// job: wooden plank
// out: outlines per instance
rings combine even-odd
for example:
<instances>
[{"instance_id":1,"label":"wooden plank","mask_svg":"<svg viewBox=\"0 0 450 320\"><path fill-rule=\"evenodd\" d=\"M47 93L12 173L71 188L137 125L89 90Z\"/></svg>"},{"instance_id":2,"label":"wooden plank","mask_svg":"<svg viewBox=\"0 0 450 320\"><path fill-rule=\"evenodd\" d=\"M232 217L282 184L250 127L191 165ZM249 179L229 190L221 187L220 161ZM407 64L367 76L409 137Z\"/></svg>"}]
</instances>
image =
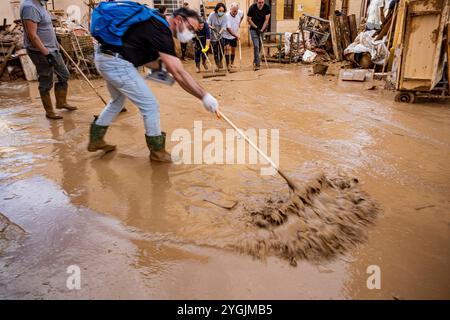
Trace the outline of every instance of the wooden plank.
<instances>
[{"instance_id":1,"label":"wooden plank","mask_svg":"<svg viewBox=\"0 0 450 320\"><path fill-rule=\"evenodd\" d=\"M335 13L334 13L336 6L336 0L329 0L329 6L328 15L328 19L331 20L334 15L335 17Z\"/></svg>"},{"instance_id":2,"label":"wooden plank","mask_svg":"<svg viewBox=\"0 0 450 320\"><path fill-rule=\"evenodd\" d=\"M25 77L27 81L34 81L38 79L37 71L35 66L28 55L26 54L27 55L22 55L19 57Z\"/></svg>"},{"instance_id":3,"label":"wooden plank","mask_svg":"<svg viewBox=\"0 0 450 320\"><path fill-rule=\"evenodd\" d=\"M356 20L356 15L354 14L352 14L348 16L349 25L350 33L350 38L351 42L354 42L355 39L358 34L358 30Z\"/></svg>"},{"instance_id":4,"label":"wooden plank","mask_svg":"<svg viewBox=\"0 0 450 320\"><path fill-rule=\"evenodd\" d=\"M395 27L395 32L394 41L393 45L395 49L393 65L391 72L393 76L396 91L397 90L401 90L402 83L403 67L403 55L405 47L406 31L406 25L407 7L406 2L402 1L399 4L399 8L397 14L397 19Z\"/></svg>"},{"instance_id":5,"label":"wooden plank","mask_svg":"<svg viewBox=\"0 0 450 320\"><path fill-rule=\"evenodd\" d=\"M440 82L443 73L441 68L443 68L443 62L441 59L441 51L443 40L444 29L448 21L449 17L450 5L448 1L446 1L440 17L439 28L439 34L437 38L437 45L435 58L433 64L433 73L431 85L431 90ZM441 8L436 8L439 9Z\"/></svg>"},{"instance_id":6,"label":"wooden plank","mask_svg":"<svg viewBox=\"0 0 450 320\"><path fill-rule=\"evenodd\" d=\"M415 79L431 80L434 76L438 63L440 56L440 50L442 41L440 27L441 15L432 14L428 15L414 16L407 14L407 20L405 42L404 58L402 76L402 82L410 81L407 79ZM416 11L421 8L422 3L411 2L408 6L408 13Z\"/></svg>"},{"instance_id":7,"label":"wooden plank","mask_svg":"<svg viewBox=\"0 0 450 320\"><path fill-rule=\"evenodd\" d=\"M344 51L351 43L350 36L350 32L348 24L348 17L344 15L340 15L342 16L339 16L339 20L341 32L342 48Z\"/></svg>"},{"instance_id":8,"label":"wooden plank","mask_svg":"<svg viewBox=\"0 0 450 320\"><path fill-rule=\"evenodd\" d=\"M333 50L335 57L336 61L341 61L342 59L342 51L340 33L339 25L337 22L338 20L334 13L330 16L330 30L332 41Z\"/></svg>"},{"instance_id":9,"label":"wooden plank","mask_svg":"<svg viewBox=\"0 0 450 320\"><path fill-rule=\"evenodd\" d=\"M393 19L394 19L393 10L390 10L386 18L381 27L381 30L379 30L375 39L378 40L380 40L388 33L392 23Z\"/></svg>"}]
</instances>

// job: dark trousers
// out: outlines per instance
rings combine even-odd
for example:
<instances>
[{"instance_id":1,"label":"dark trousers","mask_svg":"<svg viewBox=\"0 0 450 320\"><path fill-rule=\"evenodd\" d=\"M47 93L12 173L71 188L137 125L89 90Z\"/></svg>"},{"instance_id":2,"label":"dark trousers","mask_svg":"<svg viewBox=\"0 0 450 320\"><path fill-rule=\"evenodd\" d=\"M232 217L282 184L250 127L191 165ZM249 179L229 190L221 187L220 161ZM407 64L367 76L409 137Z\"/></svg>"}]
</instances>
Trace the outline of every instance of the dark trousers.
<instances>
[{"instance_id":1,"label":"dark trousers","mask_svg":"<svg viewBox=\"0 0 450 320\"><path fill-rule=\"evenodd\" d=\"M28 51L28 54L33 63L36 67L37 73L38 74L39 90L41 96L46 94L52 89L53 85L53 75L56 74L58 80L55 86L58 90L59 89L67 88L67 83L69 79L70 75L68 70L59 51L52 52L55 58L55 62L53 66L49 65L45 56L39 52L32 51Z\"/></svg>"},{"instance_id":2,"label":"dark trousers","mask_svg":"<svg viewBox=\"0 0 450 320\"><path fill-rule=\"evenodd\" d=\"M202 47L203 45L203 49L206 45L206 41L202 41L201 46L199 42L200 41L195 41L194 46L194 54L195 62L196 66L199 66L201 61L203 61L204 64L206 61L205 53L204 55L202 52Z\"/></svg>"},{"instance_id":3,"label":"dark trousers","mask_svg":"<svg viewBox=\"0 0 450 320\"><path fill-rule=\"evenodd\" d=\"M218 66L222 63L224 46L224 39L221 39L217 41L211 41L211 44L214 55L214 59L217 66Z\"/></svg>"},{"instance_id":4,"label":"dark trousers","mask_svg":"<svg viewBox=\"0 0 450 320\"><path fill-rule=\"evenodd\" d=\"M185 58L187 49L187 43L180 43L181 47L181 52L182 58Z\"/></svg>"}]
</instances>

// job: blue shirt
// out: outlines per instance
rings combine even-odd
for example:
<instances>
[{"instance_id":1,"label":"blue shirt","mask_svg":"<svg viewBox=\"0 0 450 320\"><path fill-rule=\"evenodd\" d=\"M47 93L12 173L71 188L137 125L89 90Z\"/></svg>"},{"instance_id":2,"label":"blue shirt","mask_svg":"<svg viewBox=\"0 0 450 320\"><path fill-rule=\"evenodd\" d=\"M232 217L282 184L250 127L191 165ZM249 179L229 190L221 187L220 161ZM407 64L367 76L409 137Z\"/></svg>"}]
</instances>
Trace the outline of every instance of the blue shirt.
<instances>
[{"instance_id":1,"label":"blue shirt","mask_svg":"<svg viewBox=\"0 0 450 320\"><path fill-rule=\"evenodd\" d=\"M202 42L207 39L209 39L211 38L211 34L209 26L207 22L204 22L204 26L203 29L199 30L196 32L197 36Z\"/></svg>"}]
</instances>

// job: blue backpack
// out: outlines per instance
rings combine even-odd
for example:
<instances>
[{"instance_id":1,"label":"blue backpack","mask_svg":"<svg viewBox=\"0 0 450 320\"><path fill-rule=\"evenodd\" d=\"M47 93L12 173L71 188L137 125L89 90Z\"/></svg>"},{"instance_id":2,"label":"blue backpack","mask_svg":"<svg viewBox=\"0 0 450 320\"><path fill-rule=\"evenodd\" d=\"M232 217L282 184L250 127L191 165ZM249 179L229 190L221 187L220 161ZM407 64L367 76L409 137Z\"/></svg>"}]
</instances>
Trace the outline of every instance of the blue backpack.
<instances>
[{"instance_id":1,"label":"blue backpack","mask_svg":"<svg viewBox=\"0 0 450 320\"><path fill-rule=\"evenodd\" d=\"M164 23L168 28L169 26L167 21L157 13L159 11L132 1L114 1L112 2L100 2L98 6L93 10L91 22L91 33L94 38L101 42L117 46L122 46L122 37L131 25L154 18Z\"/></svg>"}]
</instances>

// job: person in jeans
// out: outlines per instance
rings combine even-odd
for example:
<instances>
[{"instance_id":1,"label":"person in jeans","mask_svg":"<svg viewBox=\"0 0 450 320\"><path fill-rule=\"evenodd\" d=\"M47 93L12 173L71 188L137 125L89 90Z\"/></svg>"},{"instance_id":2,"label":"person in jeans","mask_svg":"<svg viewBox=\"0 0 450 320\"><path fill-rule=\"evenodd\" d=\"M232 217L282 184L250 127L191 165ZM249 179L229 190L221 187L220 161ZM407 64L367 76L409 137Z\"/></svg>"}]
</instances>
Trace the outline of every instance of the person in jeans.
<instances>
[{"instance_id":1,"label":"person in jeans","mask_svg":"<svg viewBox=\"0 0 450 320\"><path fill-rule=\"evenodd\" d=\"M165 149L166 134L160 129L160 112L158 102L145 81L136 68L140 66L159 67L160 60L184 90L201 100L206 110L218 114L218 101L200 86L184 68L181 62L176 55L173 36L183 43L190 41L199 27L199 17L195 11L183 7L174 11L172 15L165 17L159 14L159 19L153 18L131 25L122 37L123 46L115 46L102 41L95 55L95 62L97 69L106 81L107 88L111 96L111 100L91 125L88 151L93 152L101 149L106 152L115 150L115 146L105 143L104 137L110 124L120 112L127 98L131 100L138 108L143 117L145 129L145 139L150 152L150 161L173 162L172 157Z\"/></svg>"},{"instance_id":2,"label":"person in jeans","mask_svg":"<svg viewBox=\"0 0 450 320\"><path fill-rule=\"evenodd\" d=\"M271 12L270 7L264 3L264 0L257 0L257 2L251 5L248 10L247 17L248 22L250 26L250 33L254 48L254 58L253 62L254 70L260 70L260 53L262 45L261 41L261 37L263 33L268 29Z\"/></svg>"},{"instance_id":3,"label":"person in jeans","mask_svg":"<svg viewBox=\"0 0 450 320\"><path fill-rule=\"evenodd\" d=\"M200 71L200 62L202 62L204 69L208 71L208 67L206 63L206 55L210 45L210 37L211 39L209 25L201 17L200 19L199 29L196 33L196 39L194 40L195 60L196 68L196 72L199 73Z\"/></svg>"},{"instance_id":4,"label":"person in jeans","mask_svg":"<svg viewBox=\"0 0 450 320\"><path fill-rule=\"evenodd\" d=\"M208 16L207 22L210 27L211 31L211 41L212 49L217 70L223 68L223 61L224 40L222 37L223 32L226 30L226 15L225 17L226 8L225 4L219 2L215 7L213 12Z\"/></svg>"},{"instance_id":5,"label":"person in jeans","mask_svg":"<svg viewBox=\"0 0 450 320\"><path fill-rule=\"evenodd\" d=\"M54 111L50 93L53 86L53 75L56 74L58 80L55 85L56 108L72 111L78 109L68 104L67 99L69 72L59 51L59 47L53 27L51 17L49 13L42 3L49 1L47 0L22 0L20 8L20 15L24 28L24 45L31 60L36 67L38 77L40 97L46 113L46 117L50 119L62 119L62 117Z\"/></svg>"}]
</instances>

